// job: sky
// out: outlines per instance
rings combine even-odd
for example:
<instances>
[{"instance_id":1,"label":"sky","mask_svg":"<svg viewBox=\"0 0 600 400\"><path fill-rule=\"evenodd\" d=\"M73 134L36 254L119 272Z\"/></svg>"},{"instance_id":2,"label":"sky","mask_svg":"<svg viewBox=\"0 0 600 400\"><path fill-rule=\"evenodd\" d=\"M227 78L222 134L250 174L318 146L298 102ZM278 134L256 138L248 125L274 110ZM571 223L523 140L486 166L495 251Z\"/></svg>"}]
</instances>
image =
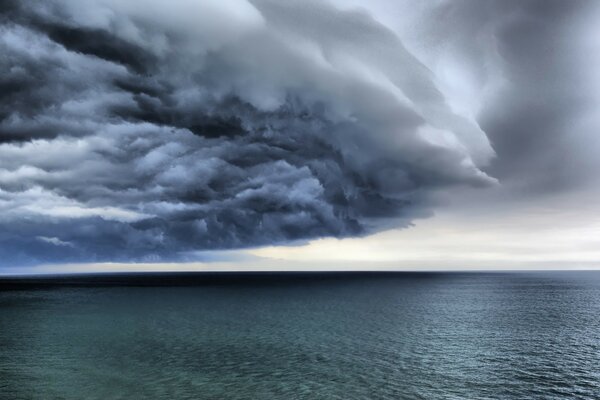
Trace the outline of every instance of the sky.
<instances>
[{"instance_id":1,"label":"sky","mask_svg":"<svg viewBox=\"0 0 600 400\"><path fill-rule=\"evenodd\" d=\"M589 269L600 268L600 135L600 24L600 3L590 0L430 0L416 3L408 0L230 0L217 2L201 0L46 0L4 0L0 10L0 274L142 270L392 270Z\"/></svg>"}]
</instances>

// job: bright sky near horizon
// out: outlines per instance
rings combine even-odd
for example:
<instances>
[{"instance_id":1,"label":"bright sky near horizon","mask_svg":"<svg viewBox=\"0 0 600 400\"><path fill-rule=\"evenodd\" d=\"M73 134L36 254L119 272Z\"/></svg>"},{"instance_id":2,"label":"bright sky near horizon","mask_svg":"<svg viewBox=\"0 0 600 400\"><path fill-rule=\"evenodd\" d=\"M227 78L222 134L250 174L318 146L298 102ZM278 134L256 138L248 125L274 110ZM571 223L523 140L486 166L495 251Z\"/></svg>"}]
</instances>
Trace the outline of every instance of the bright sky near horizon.
<instances>
[{"instance_id":1,"label":"bright sky near horizon","mask_svg":"<svg viewBox=\"0 0 600 400\"><path fill-rule=\"evenodd\" d=\"M0 79L0 274L150 270L233 270L396 269L402 270L600 269L600 59L600 4L590 0L431 0L424 2L381 0L294 0L283 3L273 0L233 0L217 3L203 0L145 1L89 0L51 0L44 2L8 0L0 8L0 68L6 72Z\"/></svg>"}]
</instances>

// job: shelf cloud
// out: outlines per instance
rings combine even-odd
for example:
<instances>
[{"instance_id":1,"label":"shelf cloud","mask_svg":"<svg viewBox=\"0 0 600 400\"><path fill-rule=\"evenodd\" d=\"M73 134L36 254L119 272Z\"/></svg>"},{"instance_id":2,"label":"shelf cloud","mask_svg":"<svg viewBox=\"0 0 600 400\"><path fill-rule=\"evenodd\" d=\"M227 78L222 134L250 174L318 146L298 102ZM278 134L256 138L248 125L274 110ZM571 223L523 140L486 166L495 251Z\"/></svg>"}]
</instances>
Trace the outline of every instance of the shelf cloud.
<instances>
[{"instance_id":1,"label":"shelf cloud","mask_svg":"<svg viewBox=\"0 0 600 400\"><path fill-rule=\"evenodd\" d=\"M11 265L55 262L178 261L209 250L284 244L317 238L362 236L388 228L405 226L432 213L432 193L451 187L497 185L496 179L485 172L496 155L485 132L470 113L462 112L446 95L435 72L408 50L398 34L361 9L342 9L326 1L288 1L262 0L194 1L50 0L42 2L8 0L0 5L0 198L0 264ZM500 123L488 119L494 136ZM509 142L494 139L505 152ZM516 119L514 131L526 128ZM509 71L527 77L531 71ZM505 172L495 163L491 172Z\"/></svg>"}]
</instances>

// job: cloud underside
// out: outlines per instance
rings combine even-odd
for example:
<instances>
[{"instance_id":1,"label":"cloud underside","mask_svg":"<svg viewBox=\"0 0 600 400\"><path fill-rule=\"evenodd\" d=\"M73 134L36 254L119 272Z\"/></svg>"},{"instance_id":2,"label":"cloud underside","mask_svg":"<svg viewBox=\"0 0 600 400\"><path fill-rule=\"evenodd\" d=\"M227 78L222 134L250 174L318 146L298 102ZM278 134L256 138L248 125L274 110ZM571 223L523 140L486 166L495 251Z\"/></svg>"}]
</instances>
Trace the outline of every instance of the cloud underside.
<instances>
[{"instance_id":1,"label":"cloud underside","mask_svg":"<svg viewBox=\"0 0 600 400\"><path fill-rule=\"evenodd\" d=\"M435 76L407 51L398 37L363 11L341 11L324 2L254 0L250 2L157 1L127 2L112 0L51 0L47 1L3 1L0 10L0 212L0 263L7 265L50 262L179 260L204 249L227 249L276 244L327 236L342 237L365 235L391 226L403 226L431 212L428 199L431 192L453 185L489 185L495 181L480 170L494 156L486 135L473 120L452 110L435 83Z\"/></svg>"}]
</instances>

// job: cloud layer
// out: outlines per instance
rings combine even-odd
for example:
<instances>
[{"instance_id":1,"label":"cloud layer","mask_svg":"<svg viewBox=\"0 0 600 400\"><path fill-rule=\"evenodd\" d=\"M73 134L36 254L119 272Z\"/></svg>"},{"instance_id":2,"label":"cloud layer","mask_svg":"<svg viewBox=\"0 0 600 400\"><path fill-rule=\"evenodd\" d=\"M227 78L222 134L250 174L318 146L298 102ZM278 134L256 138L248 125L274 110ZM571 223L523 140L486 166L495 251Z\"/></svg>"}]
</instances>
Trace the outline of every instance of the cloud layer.
<instances>
[{"instance_id":1,"label":"cloud layer","mask_svg":"<svg viewBox=\"0 0 600 400\"><path fill-rule=\"evenodd\" d=\"M0 263L7 265L93 261L149 261L190 259L200 250L241 248L324 237L360 236L392 226L402 226L430 213L429 194L441 188L458 185L483 186L496 182L481 170L495 155L486 136L474 119L453 109L436 84L436 76L406 49L397 35L363 11L339 9L324 1L229 0L224 2L180 0L175 1L55 0L45 1L4 1L0 7L0 208Z\"/></svg>"},{"instance_id":2,"label":"cloud layer","mask_svg":"<svg viewBox=\"0 0 600 400\"><path fill-rule=\"evenodd\" d=\"M413 2L400 0L397 4L405 15L393 15L409 48L432 69L451 104L469 115L474 115L489 138L497 154L487 171L502 182L503 196L540 201L553 194L600 187L598 176L600 144L597 133L600 128L598 115L600 74L598 68L600 6L594 0L444 0L428 2L417 10ZM395 9L386 1L379 1L390 9Z\"/></svg>"}]
</instances>

